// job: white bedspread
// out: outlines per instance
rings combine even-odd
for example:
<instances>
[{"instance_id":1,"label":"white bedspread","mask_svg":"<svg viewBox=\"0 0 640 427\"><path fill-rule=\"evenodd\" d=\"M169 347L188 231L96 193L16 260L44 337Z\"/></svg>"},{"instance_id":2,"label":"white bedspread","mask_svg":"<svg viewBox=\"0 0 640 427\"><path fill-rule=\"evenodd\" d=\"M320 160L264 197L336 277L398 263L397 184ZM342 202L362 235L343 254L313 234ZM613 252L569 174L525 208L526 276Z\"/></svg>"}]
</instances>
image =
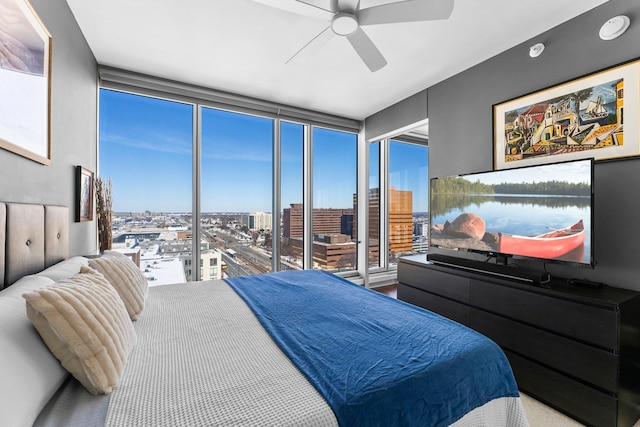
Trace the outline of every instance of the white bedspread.
<instances>
[{"instance_id":1,"label":"white bedspread","mask_svg":"<svg viewBox=\"0 0 640 427\"><path fill-rule=\"evenodd\" d=\"M145 310L139 320L134 323L138 336L138 342L127 363L122 382L112 394L105 426L228 426L232 425L265 426L337 426L337 422L330 408L314 388L280 350L240 298L222 281L153 287L149 289Z\"/></svg>"},{"instance_id":2,"label":"white bedspread","mask_svg":"<svg viewBox=\"0 0 640 427\"><path fill-rule=\"evenodd\" d=\"M337 422L330 408L315 389L280 350L246 305L224 281L215 281L154 287L150 288L144 313L134 325L138 334L138 342L128 361L122 381L112 394L105 424L110 427L137 426L228 426L232 425L255 426L337 426ZM457 422L454 426L528 426L519 398L504 398L495 400L471 412Z\"/></svg>"}]
</instances>

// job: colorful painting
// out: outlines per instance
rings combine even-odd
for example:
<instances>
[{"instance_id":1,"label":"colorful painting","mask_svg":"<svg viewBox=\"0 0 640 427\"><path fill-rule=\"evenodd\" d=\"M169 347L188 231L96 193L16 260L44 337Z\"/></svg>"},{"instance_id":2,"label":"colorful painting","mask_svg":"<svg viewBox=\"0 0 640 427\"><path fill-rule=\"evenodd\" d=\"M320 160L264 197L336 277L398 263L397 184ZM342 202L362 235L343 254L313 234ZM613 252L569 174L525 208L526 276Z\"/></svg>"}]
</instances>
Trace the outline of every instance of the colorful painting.
<instances>
[{"instance_id":1,"label":"colorful painting","mask_svg":"<svg viewBox=\"0 0 640 427\"><path fill-rule=\"evenodd\" d=\"M26 0L0 0L0 95L0 147L43 164L50 164L50 115L51 37L33 9Z\"/></svg>"},{"instance_id":2,"label":"colorful painting","mask_svg":"<svg viewBox=\"0 0 640 427\"><path fill-rule=\"evenodd\" d=\"M640 63L636 62L614 68L494 106L494 168L499 169L592 157L600 159L637 155L640 151L640 139L638 134Z\"/></svg>"}]
</instances>

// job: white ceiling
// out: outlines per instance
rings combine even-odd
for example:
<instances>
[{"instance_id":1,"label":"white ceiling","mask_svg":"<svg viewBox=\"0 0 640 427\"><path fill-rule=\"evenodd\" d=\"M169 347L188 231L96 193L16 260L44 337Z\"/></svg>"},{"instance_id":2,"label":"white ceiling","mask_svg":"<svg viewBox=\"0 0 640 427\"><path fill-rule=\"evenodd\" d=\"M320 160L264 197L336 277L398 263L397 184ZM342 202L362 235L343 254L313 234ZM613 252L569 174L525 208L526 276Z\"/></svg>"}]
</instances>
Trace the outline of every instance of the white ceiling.
<instances>
[{"instance_id":1,"label":"white ceiling","mask_svg":"<svg viewBox=\"0 0 640 427\"><path fill-rule=\"evenodd\" d=\"M529 39L607 1L603 0L537 0L533 2L518 0L456 0L452 16L447 20L366 26L362 27L388 61L387 67L373 73L364 65L346 39L334 35L326 44L305 49L289 63L284 63L328 24L322 21L249 0L68 0L67 1L99 64L120 68L326 113L361 120L380 110ZM392 2L394 0L361 0L361 8ZM286 4L293 4L295 0L274 0Z\"/></svg>"}]
</instances>

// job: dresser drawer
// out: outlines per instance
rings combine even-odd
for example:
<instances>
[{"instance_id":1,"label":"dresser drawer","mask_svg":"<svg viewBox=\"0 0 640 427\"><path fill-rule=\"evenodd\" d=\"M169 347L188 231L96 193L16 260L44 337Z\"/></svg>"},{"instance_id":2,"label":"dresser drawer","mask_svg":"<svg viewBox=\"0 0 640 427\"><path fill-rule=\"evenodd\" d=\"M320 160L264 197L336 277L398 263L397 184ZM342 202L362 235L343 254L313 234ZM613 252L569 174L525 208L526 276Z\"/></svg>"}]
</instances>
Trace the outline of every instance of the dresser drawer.
<instances>
[{"instance_id":1,"label":"dresser drawer","mask_svg":"<svg viewBox=\"0 0 640 427\"><path fill-rule=\"evenodd\" d=\"M513 370L519 389L532 396L563 412L568 412L585 424L600 427L609 427L617 425L617 415L618 403L616 398L608 394L599 391L528 360L513 353L505 351Z\"/></svg>"},{"instance_id":2,"label":"dresser drawer","mask_svg":"<svg viewBox=\"0 0 640 427\"><path fill-rule=\"evenodd\" d=\"M471 310L471 327L487 336L504 348L536 361L542 364L597 386L615 393L618 386L618 356L611 352L603 350L539 329L476 309Z\"/></svg>"},{"instance_id":3,"label":"dresser drawer","mask_svg":"<svg viewBox=\"0 0 640 427\"><path fill-rule=\"evenodd\" d=\"M519 387L522 391L590 426L631 427L640 416L640 297L640 293L611 286L600 289L589 289L570 285L562 278L554 278L544 286L529 285L519 281L484 275L411 259L401 258L398 265L398 297L460 322L482 333L501 345L511 364Z\"/></svg>"},{"instance_id":4,"label":"dresser drawer","mask_svg":"<svg viewBox=\"0 0 640 427\"><path fill-rule=\"evenodd\" d=\"M619 349L618 334L618 315L617 311L570 301L506 286L498 286L491 283L474 280L472 288L471 305L491 312L516 319L524 323L543 328L553 332L615 351Z\"/></svg>"},{"instance_id":5,"label":"dresser drawer","mask_svg":"<svg viewBox=\"0 0 640 427\"><path fill-rule=\"evenodd\" d=\"M469 303L471 280L470 278L435 270L429 270L428 276L425 276L425 268L411 264L400 263L398 267L399 269L398 276L401 283L408 284L415 288L424 290L434 294L442 296L449 299L465 303Z\"/></svg>"},{"instance_id":6,"label":"dresser drawer","mask_svg":"<svg viewBox=\"0 0 640 427\"><path fill-rule=\"evenodd\" d=\"M408 301L413 304L453 320L466 326L470 326L470 307L438 296L403 284L398 284L397 295L399 300Z\"/></svg>"}]
</instances>

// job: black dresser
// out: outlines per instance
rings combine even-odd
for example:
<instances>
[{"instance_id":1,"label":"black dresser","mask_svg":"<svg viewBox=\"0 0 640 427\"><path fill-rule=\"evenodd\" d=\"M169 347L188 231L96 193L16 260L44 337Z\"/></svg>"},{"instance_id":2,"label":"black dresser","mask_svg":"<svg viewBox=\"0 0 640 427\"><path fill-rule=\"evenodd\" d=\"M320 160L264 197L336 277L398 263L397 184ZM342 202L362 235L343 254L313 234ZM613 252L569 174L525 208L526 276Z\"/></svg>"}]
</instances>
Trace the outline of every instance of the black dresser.
<instances>
[{"instance_id":1,"label":"black dresser","mask_svg":"<svg viewBox=\"0 0 640 427\"><path fill-rule=\"evenodd\" d=\"M632 426L640 416L640 293L608 286L600 289L592 289L568 284L565 280L553 279L547 284L538 286L491 275L428 263L424 255L400 259L398 266L398 298L450 318L484 334L500 345L510 361L520 390L587 425L602 426Z\"/></svg>"}]
</instances>

